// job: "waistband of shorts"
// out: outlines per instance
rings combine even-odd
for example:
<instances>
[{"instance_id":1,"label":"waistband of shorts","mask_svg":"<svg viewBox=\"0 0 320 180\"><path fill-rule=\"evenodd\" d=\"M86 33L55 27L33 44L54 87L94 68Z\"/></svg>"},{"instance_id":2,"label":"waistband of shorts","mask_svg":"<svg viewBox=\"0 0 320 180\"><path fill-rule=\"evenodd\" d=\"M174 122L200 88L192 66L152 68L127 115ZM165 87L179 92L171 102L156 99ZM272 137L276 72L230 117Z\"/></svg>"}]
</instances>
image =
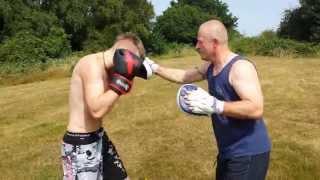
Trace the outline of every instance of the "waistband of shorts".
<instances>
[{"instance_id":1,"label":"waistband of shorts","mask_svg":"<svg viewBox=\"0 0 320 180\"><path fill-rule=\"evenodd\" d=\"M97 130L97 131L85 133L78 133L66 131L65 136L64 134L63 141L66 143L76 145L81 145L90 144L97 141L102 137L104 133L104 129L102 127Z\"/></svg>"}]
</instances>

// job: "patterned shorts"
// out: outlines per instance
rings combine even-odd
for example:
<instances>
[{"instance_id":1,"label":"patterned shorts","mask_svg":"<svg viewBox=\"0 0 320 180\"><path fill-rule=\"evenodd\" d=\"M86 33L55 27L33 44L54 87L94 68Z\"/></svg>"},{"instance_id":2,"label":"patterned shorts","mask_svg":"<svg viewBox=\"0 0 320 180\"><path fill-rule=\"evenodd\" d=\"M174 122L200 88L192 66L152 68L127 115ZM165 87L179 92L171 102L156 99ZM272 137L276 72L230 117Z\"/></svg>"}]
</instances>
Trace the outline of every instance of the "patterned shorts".
<instances>
[{"instance_id":1,"label":"patterned shorts","mask_svg":"<svg viewBox=\"0 0 320 180\"><path fill-rule=\"evenodd\" d=\"M127 174L122 162L113 144L109 139L103 129L101 128L95 132L87 133L76 133L66 132L63 138L62 146L61 150L62 154L63 168L64 174L63 179L66 180L123 180L127 178Z\"/></svg>"}]
</instances>

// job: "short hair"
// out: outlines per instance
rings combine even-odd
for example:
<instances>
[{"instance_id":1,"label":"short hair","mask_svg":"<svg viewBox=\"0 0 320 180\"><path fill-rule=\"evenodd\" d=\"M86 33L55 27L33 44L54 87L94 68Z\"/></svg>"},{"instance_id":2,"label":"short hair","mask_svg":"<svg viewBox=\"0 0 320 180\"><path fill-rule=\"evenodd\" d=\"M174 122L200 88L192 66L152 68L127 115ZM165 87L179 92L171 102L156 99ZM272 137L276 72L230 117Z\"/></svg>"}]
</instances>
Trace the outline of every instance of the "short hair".
<instances>
[{"instance_id":1,"label":"short hair","mask_svg":"<svg viewBox=\"0 0 320 180\"><path fill-rule=\"evenodd\" d=\"M116 37L116 41L114 42L117 42L121 40L129 40L137 47L141 58L145 58L145 49L143 43L139 37L135 34L131 32L128 32L120 34Z\"/></svg>"},{"instance_id":2,"label":"short hair","mask_svg":"<svg viewBox=\"0 0 320 180\"><path fill-rule=\"evenodd\" d=\"M220 43L225 44L225 43L228 44L228 32L226 27L221 20L217 19L211 19L200 25L205 27L207 30L207 32L211 39L212 38L216 38Z\"/></svg>"}]
</instances>

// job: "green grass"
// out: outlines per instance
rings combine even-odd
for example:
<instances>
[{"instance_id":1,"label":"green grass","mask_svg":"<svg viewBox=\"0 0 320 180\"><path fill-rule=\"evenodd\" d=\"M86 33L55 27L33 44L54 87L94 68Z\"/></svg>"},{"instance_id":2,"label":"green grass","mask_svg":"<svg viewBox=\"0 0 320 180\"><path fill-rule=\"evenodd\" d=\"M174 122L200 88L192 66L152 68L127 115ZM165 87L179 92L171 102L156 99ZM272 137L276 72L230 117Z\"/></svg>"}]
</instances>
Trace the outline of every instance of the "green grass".
<instances>
[{"instance_id":1,"label":"green grass","mask_svg":"<svg viewBox=\"0 0 320 180\"><path fill-rule=\"evenodd\" d=\"M210 120L208 118L188 116L179 111L175 103L175 96L179 86L156 77L148 81L136 79L131 94L122 97L109 115L104 118L104 125L124 162L129 175L134 180L176 180L180 179L201 180L214 179L214 161L217 151ZM264 114L272 141L272 149L270 167L268 174L268 179L297 179L319 179L320 175L320 90L320 59L292 59L261 57L251 57L256 63L264 93L265 101L265 110ZM1 86L0 91L0 170L1 168L0 179L12 180L29 179L61 179L62 174L60 162L60 142L66 127L68 116L68 104L69 78L60 77L38 82L13 86ZM198 56L190 56L188 57L163 60L159 63L172 67L192 67L200 62ZM198 84L206 88L206 81Z\"/></svg>"}]
</instances>

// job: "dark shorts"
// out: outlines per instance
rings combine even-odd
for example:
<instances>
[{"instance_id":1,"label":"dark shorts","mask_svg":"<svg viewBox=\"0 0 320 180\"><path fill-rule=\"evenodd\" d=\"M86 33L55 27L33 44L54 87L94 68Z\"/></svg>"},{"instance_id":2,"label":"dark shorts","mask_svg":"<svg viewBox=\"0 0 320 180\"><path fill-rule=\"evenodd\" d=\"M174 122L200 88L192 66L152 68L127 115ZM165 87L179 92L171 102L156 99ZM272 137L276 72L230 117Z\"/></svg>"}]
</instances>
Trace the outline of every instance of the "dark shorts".
<instances>
[{"instance_id":1,"label":"dark shorts","mask_svg":"<svg viewBox=\"0 0 320 180\"><path fill-rule=\"evenodd\" d=\"M122 180L127 178L127 174L122 162L113 144L109 139L103 129L101 128L95 132L87 133L76 133L66 132L63 138L62 147L61 147L64 175L63 180L85 180L89 179L100 180Z\"/></svg>"},{"instance_id":2,"label":"dark shorts","mask_svg":"<svg viewBox=\"0 0 320 180\"><path fill-rule=\"evenodd\" d=\"M217 180L264 180L266 176L268 168L269 162L269 157L270 152L249 156L244 156L225 159L217 158L216 179Z\"/></svg>"}]
</instances>

